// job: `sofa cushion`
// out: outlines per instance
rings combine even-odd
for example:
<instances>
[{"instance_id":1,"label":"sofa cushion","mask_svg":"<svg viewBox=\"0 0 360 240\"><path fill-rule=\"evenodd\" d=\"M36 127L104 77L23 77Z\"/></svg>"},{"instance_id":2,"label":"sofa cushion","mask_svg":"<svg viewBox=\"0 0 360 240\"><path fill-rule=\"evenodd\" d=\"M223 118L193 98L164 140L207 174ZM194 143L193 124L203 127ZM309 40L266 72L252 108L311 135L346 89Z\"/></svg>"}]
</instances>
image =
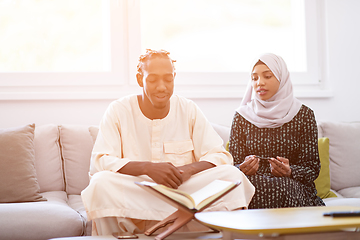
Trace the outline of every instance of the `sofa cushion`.
<instances>
[{"instance_id":1,"label":"sofa cushion","mask_svg":"<svg viewBox=\"0 0 360 240\"><path fill-rule=\"evenodd\" d=\"M46 202L20 203L14 203L0 204L0 210L1 214L0 221L1 230L0 235L0 239L22 240L26 239L31 240L44 240L54 238L77 236L81 236L84 230L83 225L83 221L80 215L65 203L50 200Z\"/></svg>"},{"instance_id":2,"label":"sofa cushion","mask_svg":"<svg viewBox=\"0 0 360 240\"><path fill-rule=\"evenodd\" d=\"M334 193L335 194L337 198L344 198L344 196L343 196L338 192L333 189L330 189L332 193Z\"/></svg>"},{"instance_id":3,"label":"sofa cushion","mask_svg":"<svg viewBox=\"0 0 360 240\"><path fill-rule=\"evenodd\" d=\"M229 140L230 132L230 128L225 126L220 125L213 123L211 123L211 124L214 129L223 140L223 145L226 149L226 145Z\"/></svg>"},{"instance_id":4,"label":"sofa cushion","mask_svg":"<svg viewBox=\"0 0 360 240\"><path fill-rule=\"evenodd\" d=\"M45 192L41 193L48 201L49 202L61 204L66 206L67 204L68 206L68 197L66 192L64 191L48 191L50 192Z\"/></svg>"},{"instance_id":5,"label":"sofa cushion","mask_svg":"<svg viewBox=\"0 0 360 240\"><path fill-rule=\"evenodd\" d=\"M352 187L346 188L339 190L339 193L343 196L347 198L359 198L360 200L360 186L356 186L358 187Z\"/></svg>"},{"instance_id":6,"label":"sofa cushion","mask_svg":"<svg viewBox=\"0 0 360 240\"><path fill-rule=\"evenodd\" d=\"M324 136L329 138L330 167L331 183L331 188L337 191L346 188L360 186L360 177L353 177L358 175L358 169L360 169L360 150L359 146L360 132L360 123L321 122L321 126L322 130Z\"/></svg>"},{"instance_id":7,"label":"sofa cushion","mask_svg":"<svg viewBox=\"0 0 360 240\"><path fill-rule=\"evenodd\" d=\"M40 188L37 179L35 167L35 160L34 137L35 124L31 124L24 126L4 129L0 129L0 203L6 203L40 201L45 201L46 199L40 195Z\"/></svg>"},{"instance_id":8,"label":"sofa cushion","mask_svg":"<svg viewBox=\"0 0 360 240\"><path fill-rule=\"evenodd\" d=\"M68 205L80 214L84 222L84 226L85 230L84 231L85 235L86 235L90 236L92 232L92 222L90 219L88 222L86 211L81 198L81 195L68 195Z\"/></svg>"},{"instance_id":9,"label":"sofa cushion","mask_svg":"<svg viewBox=\"0 0 360 240\"><path fill-rule=\"evenodd\" d=\"M322 138L325 137L323 133L322 126L321 128L321 123L319 120L317 123L318 134L318 138Z\"/></svg>"},{"instance_id":10,"label":"sofa cushion","mask_svg":"<svg viewBox=\"0 0 360 240\"><path fill-rule=\"evenodd\" d=\"M63 171L63 165L60 151L59 140L59 133L58 126L53 124L50 124L41 126L35 128L35 136L34 140L35 144L35 164L37 175L38 180L40 187L40 192L55 191L65 191L65 185Z\"/></svg>"},{"instance_id":11,"label":"sofa cushion","mask_svg":"<svg viewBox=\"0 0 360 240\"><path fill-rule=\"evenodd\" d=\"M71 125L62 125L59 127L60 131L60 140L61 150L64 161L66 192L69 194L80 194L83 189L88 185L89 181L89 177L88 173L89 171L91 154L93 146L93 140L91 135L87 126Z\"/></svg>"},{"instance_id":12,"label":"sofa cushion","mask_svg":"<svg viewBox=\"0 0 360 240\"><path fill-rule=\"evenodd\" d=\"M330 179L329 158L329 139L327 138L319 138L318 140L319 158L320 156L321 167L320 172L318 178L314 181L317 191L317 195L321 198L336 197L336 194L332 193L330 190Z\"/></svg>"},{"instance_id":13,"label":"sofa cushion","mask_svg":"<svg viewBox=\"0 0 360 240\"><path fill-rule=\"evenodd\" d=\"M327 198L323 200L326 206L351 206L360 207L360 198Z\"/></svg>"}]
</instances>

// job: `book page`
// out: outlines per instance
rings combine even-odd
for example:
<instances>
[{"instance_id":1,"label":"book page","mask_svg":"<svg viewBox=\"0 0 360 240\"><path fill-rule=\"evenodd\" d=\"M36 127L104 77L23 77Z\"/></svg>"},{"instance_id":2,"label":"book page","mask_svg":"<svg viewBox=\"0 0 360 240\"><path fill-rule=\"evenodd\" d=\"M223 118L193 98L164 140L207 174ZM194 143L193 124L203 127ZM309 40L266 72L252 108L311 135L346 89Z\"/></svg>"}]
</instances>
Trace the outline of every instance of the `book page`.
<instances>
[{"instance_id":1,"label":"book page","mask_svg":"<svg viewBox=\"0 0 360 240\"><path fill-rule=\"evenodd\" d=\"M209 199L209 201L222 193L227 190L232 186L234 185L234 183L229 181L218 180L214 180L214 181L207 185L203 188L197 191L192 194L191 195L195 203L196 208L199 209L205 204L198 205L204 200Z\"/></svg>"},{"instance_id":2,"label":"book page","mask_svg":"<svg viewBox=\"0 0 360 240\"><path fill-rule=\"evenodd\" d=\"M174 200L182 204L190 209L194 209L195 207L195 203L192 198L188 193L175 189L169 188L163 185L155 185L154 188L163 193Z\"/></svg>"},{"instance_id":3,"label":"book page","mask_svg":"<svg viewBox=\"0 0 360 240\"><path fill-rule=\"evenodd\" d=\"M153 189L150 191L154 191L165 196L170 199L172 199L172 201L167 200L167 202L176 207L178 207L173 203L176 202L184 206L189 209L195 209L195 204L192 198L188 193L175 189L169 188L163 185L151 182L143 181L141 182L134 182L137 184L146 188L144 189ZM165 201L167 199L161 198Z\"/></svg>"},{"instance_id":4,"label":"book page","mask_svg":"<svg viewBox=\"0 0 360 240\"><path fill-rule=\"evenodd\" d=\"M221 196L226 192L241 183L239 182L235 183L230 181L216 180L210 183L201 189L191 194L191 195L187 193L180 190L169 188L163 185L145 181L141 182L134 182L139 185L156 192L165 200L172 205L176 207L176 204L179 204L191 210L199 210Z\"/></svg>"}]
</instances>

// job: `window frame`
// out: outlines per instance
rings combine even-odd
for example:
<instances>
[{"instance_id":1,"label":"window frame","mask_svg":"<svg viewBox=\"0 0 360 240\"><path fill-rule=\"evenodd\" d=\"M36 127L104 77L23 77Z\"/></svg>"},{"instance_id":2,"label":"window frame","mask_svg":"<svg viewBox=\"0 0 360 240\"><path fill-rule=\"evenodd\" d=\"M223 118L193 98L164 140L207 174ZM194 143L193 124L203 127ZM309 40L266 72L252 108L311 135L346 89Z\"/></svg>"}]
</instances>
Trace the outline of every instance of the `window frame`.
<instances>
[{"instance_id":1,"label":"window frame","mask_svg":"<svg viewBox=\"0 0 360 240\"><path fill-rule=\"evenodd\" d=\"M141 53L140 24L140 0L102 0L109 4L110 12L111 52L111 72L83 72L69 73L65 72L39 73L32 72L18 73L0 73L0 100L51 99L116 99L131 94L137 93L141 90L136 83L136 69L138 57ZM305 0L306 39L308 59L308 68L313 80L309 82L309 74L305 74L292 72L292 78L296 80L294 84L294 92L296 97L307 97L316 98L329 97L333 94L326 81L325 56L324 46L319 43L325 36L323 20L323 0L312 1ZM175 93L190 98L241 98L244 94L248 83L249 73L225 73L221 72L211 73L177 72Z\"/></svg>"},{"instance_id":2,"label":"window frame","mask_svg":"<svg viewBox=\"0 0 360 240\"><path fill-rule=\"evenodd\" d=\"M320 63L325 61L324 55L324 51L320 46L320 41L324 35L323 13L324 5L323 0L304 0L305 10L306 39L307 67L308 71L305 73L295 72L291 72L294 88L294 93L296 97L309 97L314 98L331 97L333 94L326 82L324 65ZM249 73L245 72L181 72L177 71L176 82L177 80L175 92L186 97L193 98L240 98L244 95L249 79ZM130 16L129 21L131 32L129 32L129 41L131 45L129 44L130 56L138 56L141 54L140 23L140 0L133 0L128 10ZM129 64L136 67L136 59L129 57ZM136 74L136 69L132 68L129 71L131 76ZM135 81L131 81L130 84L136 84Z\"/></svg>"}]
</instances>

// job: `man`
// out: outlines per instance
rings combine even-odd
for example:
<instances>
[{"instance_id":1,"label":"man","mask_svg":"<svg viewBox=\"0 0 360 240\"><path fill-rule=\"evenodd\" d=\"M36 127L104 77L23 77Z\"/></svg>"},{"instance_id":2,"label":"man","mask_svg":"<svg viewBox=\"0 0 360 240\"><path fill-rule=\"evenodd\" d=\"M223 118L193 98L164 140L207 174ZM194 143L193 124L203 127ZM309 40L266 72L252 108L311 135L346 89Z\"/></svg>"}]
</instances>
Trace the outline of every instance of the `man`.
<instances>
[{"instance_id":1,"label":"man","mask_svg":"<svg viewBox=\"0 0 360 240\"><path fill-rule=\"evenodd\" d=\"M158 51L148 50L146 54L141 56L138 65L137 81L142 90L142 94L129 96L112 102L108 108L101 122L97 139L93 149L90 170L91 179L89 185L82 193L82 197L89 220L93 220L92 235L107 235L113 232L142 232L158 221L162 220L175 211L176 209L133 183L136 181L152 181L173 188L192 193L216 179L242 181L241 185L208 208L214 210L232 210L247 207L254 193L254 188L242 172L232 166L233 162L232 156L223 148L223 142L199 109L193 102L177 95L173 95L175 74L174 61L169 57L169 53L163 50Z\"/></svg>"}]
</instances>

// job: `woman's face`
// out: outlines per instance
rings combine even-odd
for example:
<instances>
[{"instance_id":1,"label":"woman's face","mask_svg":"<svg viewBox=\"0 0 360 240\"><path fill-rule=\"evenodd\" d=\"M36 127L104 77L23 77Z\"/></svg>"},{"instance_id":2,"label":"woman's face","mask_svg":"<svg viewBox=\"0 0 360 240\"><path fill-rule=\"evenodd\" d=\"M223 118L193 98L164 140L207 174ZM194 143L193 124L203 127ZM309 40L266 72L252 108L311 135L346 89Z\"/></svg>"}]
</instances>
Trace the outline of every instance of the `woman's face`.
<instances>
[{"instance_id":1,"label":"woman's face","mask_svg":"<svg viewBox=\"0 0 360 240\"><path fill-rule=\"evenodd\" d=\"M262 100L267 100L271 98L271 97L275 95L279 88L280 83L269 68L264 64L259 64L261 65L256 65L253 69L251 76L252 80L252 85L256 95Z\"/></svg>"}]
</instances>

